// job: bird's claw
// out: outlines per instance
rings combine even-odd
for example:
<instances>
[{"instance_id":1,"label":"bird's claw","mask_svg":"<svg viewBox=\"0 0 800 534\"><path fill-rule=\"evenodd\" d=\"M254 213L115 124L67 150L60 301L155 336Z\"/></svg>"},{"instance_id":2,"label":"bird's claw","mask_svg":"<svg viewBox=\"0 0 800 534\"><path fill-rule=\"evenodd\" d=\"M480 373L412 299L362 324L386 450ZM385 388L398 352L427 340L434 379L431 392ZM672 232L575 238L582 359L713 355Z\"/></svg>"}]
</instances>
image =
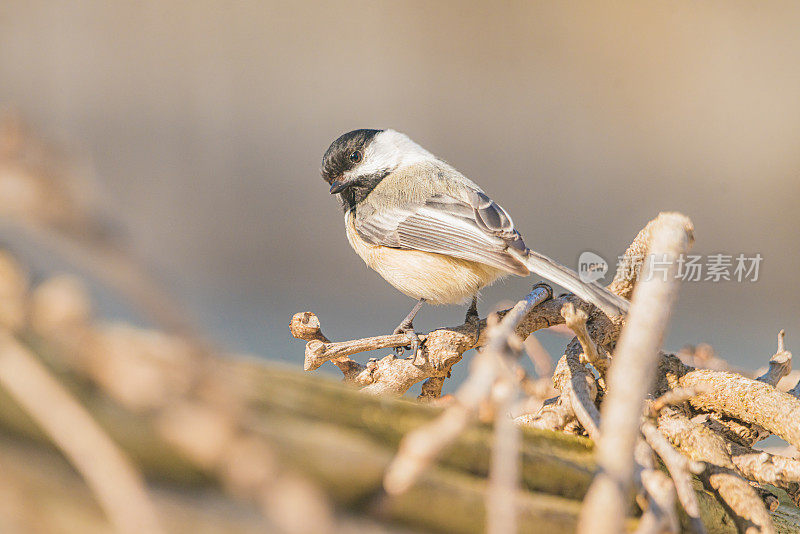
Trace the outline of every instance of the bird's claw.
<instances>
[{"instance_id":1,"label":"bird's claw","mask_svg":"<svg viewBox=\"0 0 800 534\"><path fill-rule=\"evenodd\" d=\"M412 327L404 327L402 325L395 329L394 334L404 334L409 341L408 345L396 347L395 350L398 356L402 356L405 350L410 350L415 358L422 344L422 341L418 335Z\"/></svg>"}]
</instances>

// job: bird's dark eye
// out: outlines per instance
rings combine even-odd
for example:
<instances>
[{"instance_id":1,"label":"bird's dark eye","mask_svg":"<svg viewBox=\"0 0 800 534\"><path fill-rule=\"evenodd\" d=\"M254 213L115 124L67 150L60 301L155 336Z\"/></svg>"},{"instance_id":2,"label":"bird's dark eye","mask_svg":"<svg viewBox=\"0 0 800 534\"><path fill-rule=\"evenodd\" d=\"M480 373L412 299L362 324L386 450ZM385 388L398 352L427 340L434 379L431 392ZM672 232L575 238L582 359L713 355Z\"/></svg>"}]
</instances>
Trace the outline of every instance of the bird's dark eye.
<instances>
[{"instance_id":1,"label":"bird's dark eye","mask_svg":"<svg viewBox=\"0 0 800 534\"><path fill-rule=\"evenodd\" d=\"M363 156L361 151L357 150L352 152L349 156L350 161L354 163L358 163L362 160Z\"/></svg>"}]
</instances>

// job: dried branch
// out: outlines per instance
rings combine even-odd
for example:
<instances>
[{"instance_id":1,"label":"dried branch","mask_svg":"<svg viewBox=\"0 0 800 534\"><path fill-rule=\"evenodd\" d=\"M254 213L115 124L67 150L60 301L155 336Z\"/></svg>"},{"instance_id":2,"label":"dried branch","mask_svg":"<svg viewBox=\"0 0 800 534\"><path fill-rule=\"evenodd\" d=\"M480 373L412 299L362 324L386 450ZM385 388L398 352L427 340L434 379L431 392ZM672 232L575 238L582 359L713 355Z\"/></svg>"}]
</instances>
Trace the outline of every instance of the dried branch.
<instances>
[{"instance_id":1,"label":"dried branch","mask_svg":"<svg viewBox=\"0 0 800 534\"><path fill-rule=\"evenodd\" d=\"M651 417L657 417L659 412L666 407L682 404L701 393L706 393L709 389L702 385L696 388L679 388L668 391L662 395L650 404L650 413Z\"/></svg>"},{"instance_id":2,"label":"dried branch","mask_svg":"<svg viewBox=\"0 0 800 534\"><path fill-rule=\"evenodd\" d=\"M646 264L647 254L650 249L653 238L654 229L662 225L665 219L673 215L669 213L660 213L657 217L650 221L637 235L626 250L620 262L613 281L606 287L612 292L624 298L631 299L635 286L639 279L641 267Z\"/></svg>"},{"instance_id":3,"label":"dried branch","mask_svg":"<svg viewBox=\"0 0 800 534\"><path fill-rule=\"evenodd\" d=\"M517 303L503 318L496 327L489 329L486 347L473 361L472 368L469 376L456 394L456 402L434 421L407 434L401 443L397 454L386 473L384 483L386 490L391 494L401 493L410 487L421 473L426 469L443 448L459 435L476 414L479 406L487 397L505 365L504 354L508 348L509 337L515 334L518 325L532 309L552 297L552 291L548 286L541 284L534 287L525 299Z\"/></svg>"},{"instance_id":4,"label":"dried branch","mask_svg":"<svg viewBox=\"0 0 800 534\"><path fill-rule=\"evenodd\" d=\"M800 380L798 380L797 384L791 389L787 391L787 395L788 394L796 398L800 399Z\"/></svg>"},{"instance_id":5,"label":"dried branch","mask_svg":"<svg viewBox=\"0 0 800 534\"><path fill-rule=\"evenodd\" d=\"M781 329L778 335L778 347L774 356L770 359L768 371L763 375L756 379L769 385L776 387L781 378L789 374L792 368L792 354L785 349L784 343L785 331Z\"/></svg>"},{"instance_id":6,"label":"dried branch","mask_svg":"<svg viewBox=\"0 0 800 534\"><path fill-rule=\"evenodd\" d=\"M756 493L761 499L768 511L772 512L778 509L780 505L780 501L772 492L765 488L761 486L757 483L750 481L750 485L752 486Z\"/></svg>"},{"instance_id":7,"label":"dried branch","mask_svg":"<svg viewBox=\"0 0 800 534\"><path fill-rule=\"evenodd\" d=\"M600 415L594 403L594 399L582 399L574 389L570 388L569 395L570 405L578 421L586 431L589 437L596 441L600 438ZM596 395L596 389L592 392Z\"/></svg>"},{"instance_id":8,"label":"dried branch","mask_svg":"<svg viewBox=\"0 0 800 534\"><path fill-rule=\"evenodd\" d=\"M796 483L800 482L800 460L775 455L734 444L729 444L732 459L737 468L749 479L766 484L771 484L782 487L783 484Z\"/></svg>"},{"instance_id":9,"label":"dried branch","mask_svg":"<svg viewBox=\"0 0 800 534\"><path fill-rule=\"evenodd\" d=\"M523 345L526 353L529 357L534 365L537 374L541 377L551 377L553 370L553 361L551 356L535 335L530 335L524 340Z\"/></svg>"},{"instance_id":10,"label":"dried branch","mask_svg":"<svg viewBox=\"0 0 800 534\"><path fill-rule=\"evenodd\" d=\"M688 252L693 239L693 228L687 217L677 214L663 214L658 225L653 227L652 242L647 252L652 256L667 262L666 273L663 279L651 271L650 277L639 281L634 290L631 307L608 376L608 393L602 406L600 431L603 437L598 444L598 463L601 469L587 494L581 514L579 533L604 532L616 534L621 531L626 514L628 493L634 477L633 453L639 432L639 420L656 371L660 346L678 290L679 281L676 277L678 257Z\"/></svg>"},{"instance_id":11,"label":"dried branch","mask_svg":"<svg viewBox=\"0 0 800 534\"><path fill-rule=\"evenodd\" d=\"M343 355L335 359L331 357L324 359L316 354L321 353L330 355L323 350L321 351L315 347L331 343L321 330L321 326L318 317L311 312L303 312L293 315L289 327L292 334L295 338L302 339L307 341L304 370L308 371L319 367L326 361L331 360L342 372L346 382L352 382L358 374L364 370L364 366L350 359Z\"/></svg>"},{"instance_id":12,"label":"dried branch","mask_svg":"<svg viewBox=\"0 0 800 534\"><path fill-rule=\"evenodd\" d=\"M403 334L394 334L390 335L378 336L343 342L324 342L316 340L312 340L307 344L304 371L313 370L321 366L324 362L329 361L337 362L348 356L358 353L377 349L401 347L408 344L408 338ZM421 335L421 340L424 341L425 337Z\"/></svg>"},{"instance_id":13,"label":"dried branch","mask_svg":"<svg viewBox=\"0 0 800 534\"><path fill-rule=\"evenodd\" d=\"M605 377L610 363L610 359L603 349L597 347L590 336L586 326L588 315L582 310L577 310L570 302L564 305L561 313L565 320L567 326L574 332L576 337L580 343L583 350L582 355L586 358L581 358L581 363L588 363L595 367L602 377Z\"/></svg>"},{"instance_id":14,"label":"dried branch","mask_svg":"<svg viewBox=\"0 0 800 534\"><path fill-rule=\"evenodd\" d=\"M402 395L415 383L430 379L435 379L431 386L435 386L449 375L451 367L461 359L464 352L471 349L483 347L487 342L487 322L485 318L477 322L466 322L459 326L437 329L423 336L425 340L420 349L417 363L410 359L400 359L391 355L376 361L370 369L350 359L349 356L358 352L406 345L409 340L401 335L388 335L338 343L334 343L322 334L318 318L311 312L296 313L288 327L295 338L307 340L305 368L312 370L329 360L340 368L346 381L362 386L364 391L376 394ZM530 310L516 325L513 332L521 339L527 338L532 332L565 322L560 312L564 303L572 303L577 309L590 310L590 305L571 295L565 295L556 299L550 299ZM432 398L430 394L442 391L440 387L429 387L425 398ZM512 309L497 312L498 317L504 318Z\"/></svg>"},{"instance_id":15,"label":"dried branch","mask_svg":"<svg viewBox=\"0 0 800 534\"><path fill-rule=\"evenodd\" d=\"M673 481L678 498L689 519L690 527L695 534L704 534L706 530L700 516L700 507L692 483L691 473L699 474L703 469L702 464L694 464L685 456L676 451L662 433L651 422L645 422L642 426L642 432L647 442L650 446L662 460L667 468Z\"/></svg>"},{"instance_id":16,"label":"dried branch","mask_svg":"<svg viewBox=\"0 0 800 534\"><path fill-rule=\"evenodd\" d=\"M713 347L707 343L700 343L696 346L688 345L684 346L677 354L680 360L691 367L738 372L742 374L747 374L742 370L734 368L725 360L719 357Z\"/></svg>"},{"instance_id":17,"label":"dried branch","mask_svg":"<svg viewBox=\"0 0 800 534\"><path fill-rule=\"evenodd\" d=\"M517 395L517 389L511 380L507 379L498 381L492 394L493 400L496 405L494 424L494 438L486 501L487 521L486 530L487 534L503 534L517 532L517 515L515 499L519 484L519 454L521 438L520 431L511 418L509 413Z\"/></svg>"},{"instance_id":18,"label":"dried branch","mask_svg":"<svg viewBox=\"0 0 800 534\"><path fill-rule=\"evenodd\" d=\"M583 411L591 414L597 411L590 406L589 400L594 401L594 396L585 385L591 383L592 375L581 362L582 346L577 338L570 342L564 354L558 362L554 376L554 385L562 394L552 402L546 403L536 414L526 414L517 418L517 423L542 429L561 430L576 425L576 415L572 405L572 389L576 390L578 399L582 399ZM645 255L652 239L652 229L671 216L667 213L663 213L647 224L637 235L626 251L612 283L608 287L612 292L629 299L640 273L639 266L644 265ZM582 310L589 314L586 324L586 329L591 340L598 346L610 351L617 342L622 324L622 319L618 317L611 320L603 314L590 308Z\"/></svg>"},{"instance_id":19,"label":"dried branch","mask_svg":"<svg viewBox=\"0 0 800 534\"><path fill-rule=\"evenodd\" d=\"M730 442L728 446L732 461L740 473L751 481L763 484L770 484L784 489L796 504L800 507L800 460L770 454L763 451L758 451Z\"/></svg>"},{"instance_id":20,"label":"dried branch","mask_svg":"<svg viewBox=\"0 0 800 534\"><path fill-rule=\"evenodd\" d=\"M672 533L677 534L679 530L679 525L675 509L676 494L674 485L670 479L651 465L641 473L641 482L647 496L647 506L642 515L635 534L655 534Z\"/></svg>"},{"instance_id":21,"label":"dried branch","mask_svg":"<svg viewBox=\"0 0 800 534\"><path fill-rule=\"evenodd\" d=\"M740 421L749 425L758 425L769 432L777 435L796 447L800 446L800 427L797 423L800 418L800 399L779 391L771 385L729 372L706 369L694 369L684 364L673 355L664 355L660 363L662 375L670 388L682 387L687 388L706 387L708 391L693 398L689 401L695 409L705 412L714 412Z\"/></svg>"},{"instance_id":22,"label":"dried branch","mask_svg":"<svg viewBox=\"0 0 800 534\"><path fill-rule=\"evenodd\" d=\"M728 511L740 532L767 533L773 532L771 520L763 501L750 484L736 472L736 466L730 456L725 440L709 429L691 421L683 413L671 408L663 409L658 421L658 427L681 452L694 461L707 463L707 468L699 476L708 490L715 494L718 500Z\"/></svg>"}]
</instances>

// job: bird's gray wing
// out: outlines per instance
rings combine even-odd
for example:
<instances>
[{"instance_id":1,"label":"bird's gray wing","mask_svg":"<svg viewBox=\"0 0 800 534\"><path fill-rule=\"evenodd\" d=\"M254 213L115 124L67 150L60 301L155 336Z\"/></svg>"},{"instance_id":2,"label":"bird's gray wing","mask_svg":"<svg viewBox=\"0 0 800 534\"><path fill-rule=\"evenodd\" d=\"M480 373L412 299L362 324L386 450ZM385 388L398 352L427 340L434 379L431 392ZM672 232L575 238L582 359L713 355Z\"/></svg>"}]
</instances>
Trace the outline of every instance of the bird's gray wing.
<instances>
[{"instance_id":1,"label":"bird's gray wing","mask_svg":"<svg viewBox=\"0 0 800 534\"><path fill-rule=\"evenodd\" d=\"M422 202L410 203L359 214L355 219L355 229L364 240L375 245L437 253L484 264L526 277L530 272L517 256L509 253L509 248L522 252L528 250L507 212L483 193L478 191L470 191L464 200L443 194L435 195Z\"/></svg>"}]
</instances>

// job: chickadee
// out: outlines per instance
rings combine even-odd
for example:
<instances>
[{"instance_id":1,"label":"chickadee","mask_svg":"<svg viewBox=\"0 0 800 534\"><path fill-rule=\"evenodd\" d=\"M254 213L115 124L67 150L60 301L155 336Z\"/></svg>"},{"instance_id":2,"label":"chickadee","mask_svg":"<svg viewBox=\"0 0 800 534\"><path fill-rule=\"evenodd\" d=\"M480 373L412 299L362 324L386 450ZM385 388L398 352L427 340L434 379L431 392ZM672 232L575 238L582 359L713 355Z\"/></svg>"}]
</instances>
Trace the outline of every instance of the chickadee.
<instances>
[{"instance_id":1,"label":"chickadee","mask_svg":"<svg viewBox=\"0 0 800 534\"><path fill-rule=\"evenodd\" d=\"M401 292L417 300L417 304L394 331L406 334L416 349L419 343L413 328L413 320L423 303L440 304L460 304L473 297L468 314L476 314L477 294L484 287L509 274L526 276L533 272L563 287L596 306L608 315L619 315L627 311L629 302L595 283L582 282L575 272L545 256L528 249L508 213L483 192L479 186L401 133L393 130L358 129L342 135L330 145L322 160L321 175L330 186L330 193L338 196L344 211L346 233L349 243L366 264Z\"/></svg>"}]
</instances>

